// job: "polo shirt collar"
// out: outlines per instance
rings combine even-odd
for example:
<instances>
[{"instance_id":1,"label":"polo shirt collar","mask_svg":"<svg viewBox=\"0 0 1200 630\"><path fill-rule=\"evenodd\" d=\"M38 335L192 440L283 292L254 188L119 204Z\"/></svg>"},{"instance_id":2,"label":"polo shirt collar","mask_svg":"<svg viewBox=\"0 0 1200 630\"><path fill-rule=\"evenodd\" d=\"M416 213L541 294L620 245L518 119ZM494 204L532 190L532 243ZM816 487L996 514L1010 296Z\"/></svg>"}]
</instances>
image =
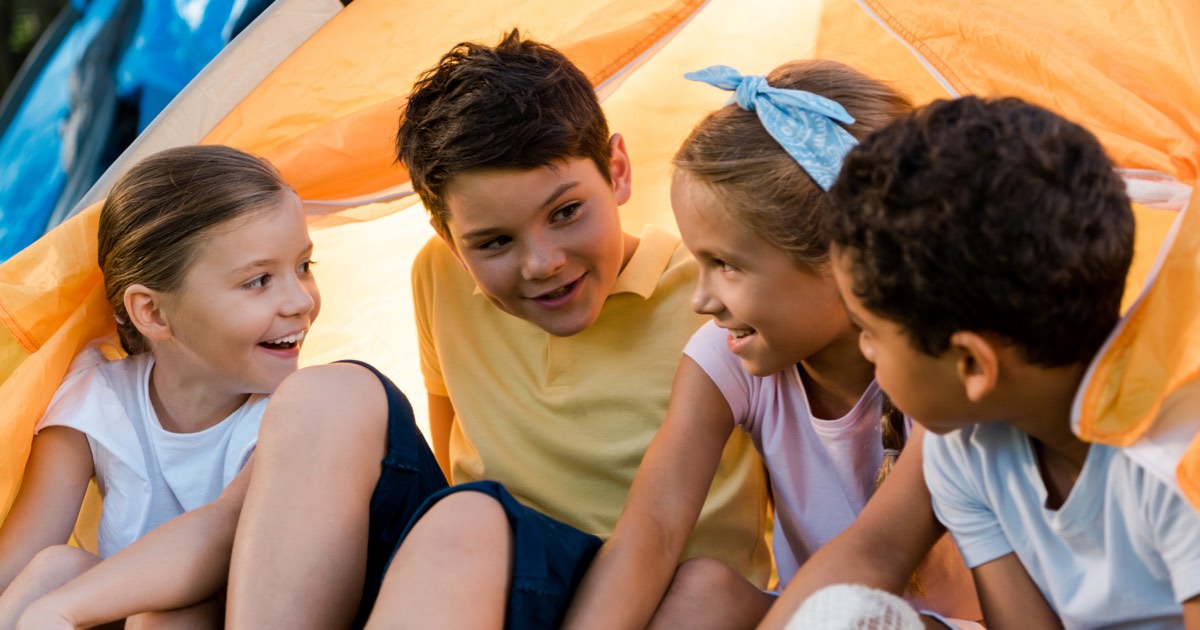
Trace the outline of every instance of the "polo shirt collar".
<instances>
[{"instance_id":1,"label":"polo shirt collar","mask_svg":"<svg viewBox=\"0 0 1200 630\"><path fill-rule=\"evenodd\" d=\"M624 293L634 293L648 300L653 294L678 245L678 238L671 234L648 224L643 230L634 254L619 275L609 295Z\"/></svg>"}]
</instances>

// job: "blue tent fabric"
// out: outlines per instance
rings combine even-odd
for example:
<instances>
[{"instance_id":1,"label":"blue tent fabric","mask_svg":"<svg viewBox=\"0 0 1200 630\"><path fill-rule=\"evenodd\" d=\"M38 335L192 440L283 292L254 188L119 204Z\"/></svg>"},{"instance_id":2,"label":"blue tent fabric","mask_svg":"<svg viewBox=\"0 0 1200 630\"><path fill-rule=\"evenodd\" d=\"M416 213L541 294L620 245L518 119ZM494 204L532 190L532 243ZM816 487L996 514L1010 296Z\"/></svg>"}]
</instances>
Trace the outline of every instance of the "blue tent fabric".
<instances>
[{"instance_id":1,"label":"blue tent fabric","mask_svg":"<svg viewBox=\"0 0 1200 630\"><path fill-rule=\"evenodd\" d=\"M42 72L33 82L29 91L0 140L0 260L5 260L35 240L46 230L48 217L56 204L64 185L66 174L60 159L62 143L61 127L70 114L69 84L71 75L82 59L89 45L116 11L121 0L96 0L88 5L83 15L63 40Z\"/></svg>"},{"instance_id":2,"label":"blue tent fabric","mask_svg":"<svg viewBox=\"0 0 1200 630\"><path fill-rule=\"evenodd\" d=\"M58 46L40 45L45 51L31 62L42 66L37 75L18 86L25 94L6 97L12 117L0 129L0 262L10 258L63 220L106 168L214 56L273 0L74 0L63 12L78 16L64 36L61 30L49 30L46 37L59 39Z\"/></svg>"},{"instance_id":3,"label":"blue tent fabric","mask_svg":"<svg viewBox=\"0 0 1200 630\"><path fill-rule=\"evenodd\" d=\"M117 69L118 87L123 98L136 98L139 106L138 130L143 130L169 102L249 21L242 18L257 16L272 0L208 0L183 3L147 2L131 46Z\"/></svg>"}]
</instances>

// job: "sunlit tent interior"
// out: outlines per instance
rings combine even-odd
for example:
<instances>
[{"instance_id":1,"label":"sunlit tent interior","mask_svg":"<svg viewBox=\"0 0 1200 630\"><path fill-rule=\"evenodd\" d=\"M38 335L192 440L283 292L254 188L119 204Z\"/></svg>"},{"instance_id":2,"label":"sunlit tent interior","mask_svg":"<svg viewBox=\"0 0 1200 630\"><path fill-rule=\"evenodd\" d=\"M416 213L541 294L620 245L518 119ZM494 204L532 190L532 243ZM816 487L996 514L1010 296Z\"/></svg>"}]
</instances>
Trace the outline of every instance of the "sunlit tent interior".
<instances>
[{"instance_id":1,"label":"sunlit tent interior","mask_svg":"<svg viewBox=\"0 0 1200 630\"><path fill-rule=\"evenodd\" d=\"M78 206L76 215L0 266L0 516L14 501L35 425L79 348L115 332L96 266L95 234L100 202L114 177L140 158L165 147L197 142L230 144L270 159L298 191L310 212L324 307L301 356L303 365L356 357L376 364L412 396L419 418L424 416L409 284L410 260L432 231L394 156L392 141L401 104L416 76L459 40L495 41L513 26L566 52L596 84L613 130L625 136L634 167L634 196L622 209L628 231L647 222L674 229L668 202L669 158L700 115L724 103L722 93L681 78L685 71L722 63L748 73L764 73L790 58L825 57L844 61L894 83L918 102L964 94L1019 96L1061 112L1096 132L1126 177L1137 210L1137 250L1125 300L1126 316L1095 363L1075 409L1075 430L1088 440L1131 446L1134 456L1158 475L1177 481L1194 504L1200 507L1200 443L1192 440L1200 425L1200 391L1192 384L1200 364L1200 198L1191 196L1200 170L1200 9L1190 0L1148 0L1136 3L1004 0L671 0L479 0L435 3L400 0L279 0L237 38L167 107Z\"/></svg>"}]
</instances>

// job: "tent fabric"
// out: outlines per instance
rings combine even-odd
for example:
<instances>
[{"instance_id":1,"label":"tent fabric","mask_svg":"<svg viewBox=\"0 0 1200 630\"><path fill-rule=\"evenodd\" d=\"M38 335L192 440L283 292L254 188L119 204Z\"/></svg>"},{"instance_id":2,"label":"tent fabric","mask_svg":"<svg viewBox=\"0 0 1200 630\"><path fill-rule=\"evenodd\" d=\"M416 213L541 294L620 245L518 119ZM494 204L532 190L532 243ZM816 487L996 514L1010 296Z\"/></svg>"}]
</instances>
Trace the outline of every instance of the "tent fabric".
<instances>
[{"instance_id":1,"label":"tent fabric","mask_svg":"<svg viewBox=\"0 0 1200 630\"><path fill-rule=\"evenodd\" d=\"M407 0L355 0L297 47L201 138L203 142L230 144L269 158L300 193L309 208L325 305L301 356L305 365L353 356L378 364L407 391L420 392L407 271L417 247L431 233L403 169L394 163L392 140L403 98L419 73L459 40L494 41L512 25L567 52L599 87L612 129L626 136L634 167L635 193L622 212L631 232L648 222L674 227L668 205L669 157L702 114L724 103L725 94L682 80L683 72L722 62L748 73L764 73L785 60L821 55L843 60L896 83L920 102L953 94L1018 95L1061 112L1095 131L1120 167L1149 173L1185 191L1195 185L1199 158L1197 56L1188 34L1200 32L1200 15L1184 0L1158 0L1107 8L1082 0L1047 3L1028 0L947 1L934 6L915 0L836 0L797 2L790 0L582 0L572 3L525 0L430 3ZM1200 358L1195 270L1197 244L1182 226L1153 276L1159 245L1178 216L1190 225L1197 213L1138 207L1139 244L1130 304L1148 276L1155 278L1097 363L1078 407L1077 430L1087 438L1113 442L1163 438L1185 462L1200 464L1200 453L1182 454L1196 428L1187 426L1193 399L1185 386ZM111 316L100 294L94 238L97 209L93 204L0 267L0 453L0 515L8 510L28 452L30 433L75 352L91 339L112 333ZM1174 412L1173 432L1154 433L1164 400ZM1125 390L1150 368L1164 375L1134 395ZM1180 469L1185 491L1200 487L1200 469ZM257 54L247 45L226 63ZM184 133L162 144L191 140Z\"/></svg>"},{"instance_id":2,"label":"tent fabric","mask_svg":"<svg viewBox=\"0 0 1200 630\"><path fill-rule=\"evenodd\" d=\"M170 147L197 143L274 68L343 7L339 0L277 0L266 9L209 63L195 77L153 121L93 185L72 210L72 215L103 200L117 178L143 158Z\"/></svg>"},{"instance_id":3,"label":"tent fabric","mask_svg":"<svg viewBox=\"0 0 1200 630\"><path fill-rule=\"evenodd\" d=\"M1180 0L1102 6L1083 0L1028 5L998 0L927 3L909 0L861 0L862 13L839 12L837 25L825 24L822 33L859 34L859 38L829 38L818 52L868 69L892 62L870 21L894 35L919 59L942 90L954 95L1018 96L1064 114L1093 131L1125 175L1135 204L1137 240L1124 303L1126 316L1092 366L1073 411L1073 426L1082 439L1128 447L1131 455L1157 475L1178 484L1194 505L1200 506L1200 441L1192 442L1200 426L1200 399L1189 394L1200 367L1200 213L1200 196L1188 196L1200 176L1200 46L1194 35L1200 31L1200 6ZM846 46L855 39L871 41L872 46ZM894 68L887 77L902 76ZM937 92L927 84L926 94Z\"/></svg>"},{"instance_id":4,"label":"tent fabric","mask_svg":"<svg viewBox=\"0 0 1200 630\"><path fill-rule=\"evenodd\" d=\"M70 118L70 78L107 24L121 19L121 8L131 4L126 0L95 0L82 10L72 5L63 10L69 15L78 13L78 17L69 23L66 34L56 32L51 36L59 38L59 44L53 51L38 51L47 57L34 61L43 64L42 71L35 77L30 78L27 90L20 102L8 102L12 114L0 134L0 200L0 260L5 260L44 233L55 205L69 177L60 159L63 145L60 129Z\"/></svg>"},{"instance_id":5,"label":"tent fabric","mask_svg":"<svg viewBox=\"0 0 1200 630\"><path fill-rule=\"evenodd\" d=\"M141 128L226 44L238 29L260 13L272 0L194 0L183 4L164 0L78 0L66 6L5 97L0 120L0 261L7 259L66 218L97 177L135 137Z\"/></svg>"}]
</instances>

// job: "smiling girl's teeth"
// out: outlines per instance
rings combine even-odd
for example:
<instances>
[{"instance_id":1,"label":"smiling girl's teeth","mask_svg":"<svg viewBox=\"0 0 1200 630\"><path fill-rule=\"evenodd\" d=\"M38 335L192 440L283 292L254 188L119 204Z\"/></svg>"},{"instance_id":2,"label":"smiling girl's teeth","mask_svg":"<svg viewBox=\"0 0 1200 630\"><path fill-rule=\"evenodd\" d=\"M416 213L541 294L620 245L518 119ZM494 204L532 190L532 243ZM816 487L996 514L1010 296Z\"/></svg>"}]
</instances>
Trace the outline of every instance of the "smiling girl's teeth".
<instances>
[{"instance_id":1,"label":"smiling girl's teeth","mask_svg":"<svg viewBox=\"0 0 1200 630\"><path fill-rule=\"evenodd\" d=\"M754 329L730 329L729 332L730 336L735 339L740 339L744 337L754 333Z\"/></svg>"},{"instance_id":2,"label":"smiling girl's teeth","mask_svg":"<svg viewBox=\"0 0 1200 630\"><path fill-rule=\"evenodd\" d=\"M263 342L271 345L287 345L297 343L305 337L307 331L301 331L301 332L274 340Z\"/></svg>"}]
</instances>

